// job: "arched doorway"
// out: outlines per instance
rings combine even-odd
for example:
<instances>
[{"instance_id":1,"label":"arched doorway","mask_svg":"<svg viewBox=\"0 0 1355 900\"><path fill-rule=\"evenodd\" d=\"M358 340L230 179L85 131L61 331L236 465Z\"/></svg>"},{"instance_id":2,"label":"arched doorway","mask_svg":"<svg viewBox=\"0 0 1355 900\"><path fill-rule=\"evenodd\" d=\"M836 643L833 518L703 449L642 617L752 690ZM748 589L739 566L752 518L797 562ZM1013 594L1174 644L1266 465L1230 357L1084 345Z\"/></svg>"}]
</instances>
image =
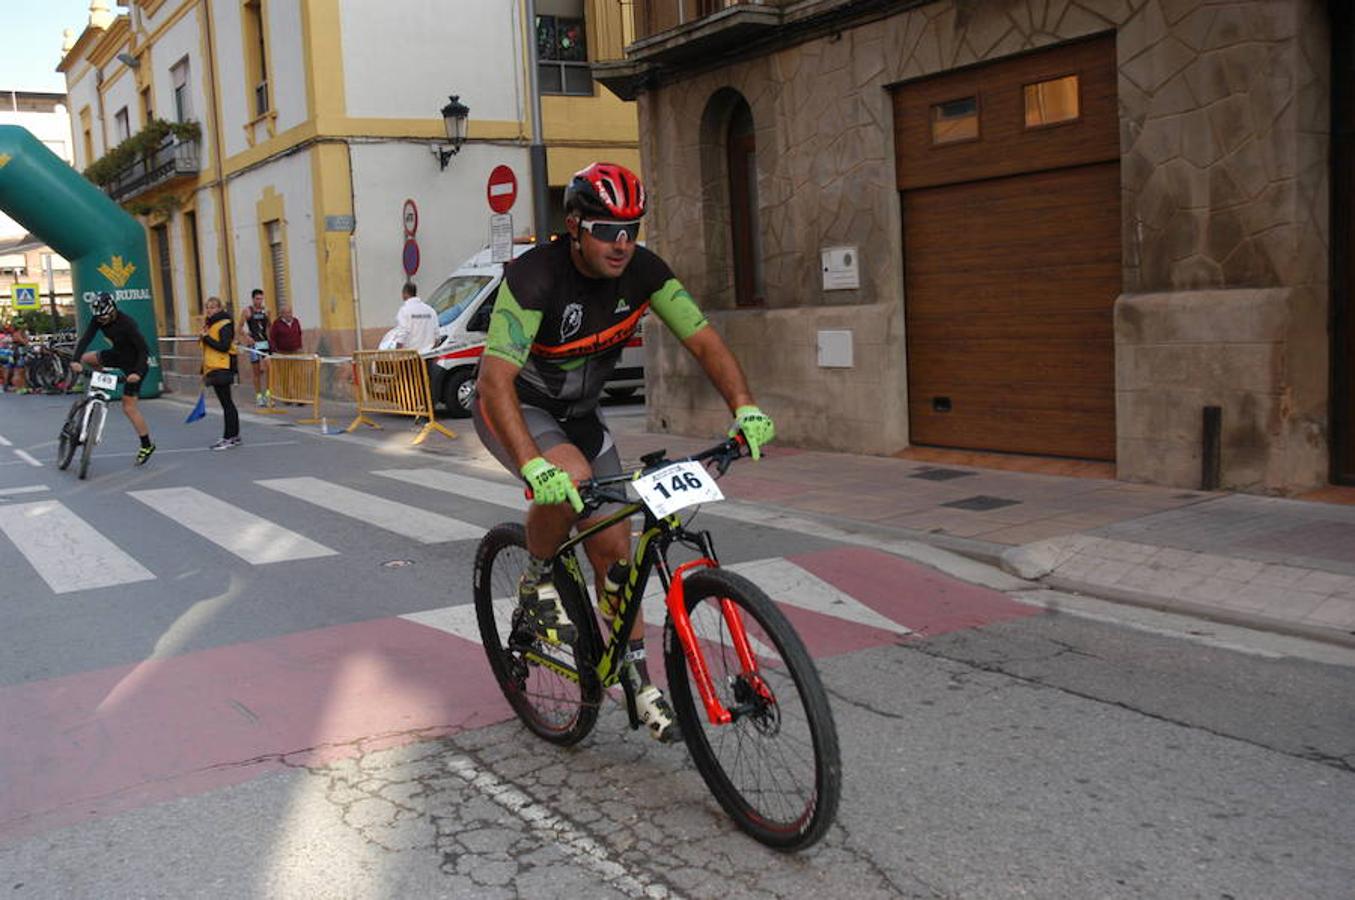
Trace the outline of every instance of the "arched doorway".
<instances>
[{"instance_id":1,"label":"arched doorway","mask_svg":"<svg viewBox=\"0 0 1355 900\"><path fill-rule=\"evenodd\" d=\"M765 300L757 185L756 130L751 108L744 97L735 89L725 88L714 93L707 104L702 123L703 204L706 224L707 268L711 281L710 289L716 296L725 295L730 302L721 305L744 306L762 306Z\"/></svg>"}]
</instances>

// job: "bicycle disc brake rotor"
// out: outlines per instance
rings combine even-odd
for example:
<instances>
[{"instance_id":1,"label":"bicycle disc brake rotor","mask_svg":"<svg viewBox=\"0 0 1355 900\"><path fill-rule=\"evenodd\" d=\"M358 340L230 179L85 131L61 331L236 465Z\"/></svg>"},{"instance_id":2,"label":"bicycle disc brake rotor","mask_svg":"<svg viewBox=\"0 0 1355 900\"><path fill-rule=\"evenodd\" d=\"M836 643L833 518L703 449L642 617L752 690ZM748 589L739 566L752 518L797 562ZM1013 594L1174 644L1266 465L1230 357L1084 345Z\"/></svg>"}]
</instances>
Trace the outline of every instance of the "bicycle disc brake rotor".
<instances>
[{"instance_id":1,"label":"bicycle disc brake rotor","mask_svg":"<svg viewBox=\"0 0 1355 900\"><path fill-rule=\"evenodd\" d=\"M781 731L781 710L769 685L756 675L751 676L756 683L750 680L750 675L742 674L732 678L732 688L736 705L747 710L745 714L759 732L766 736L775 736Z\"/></svg>"}]
</instances>

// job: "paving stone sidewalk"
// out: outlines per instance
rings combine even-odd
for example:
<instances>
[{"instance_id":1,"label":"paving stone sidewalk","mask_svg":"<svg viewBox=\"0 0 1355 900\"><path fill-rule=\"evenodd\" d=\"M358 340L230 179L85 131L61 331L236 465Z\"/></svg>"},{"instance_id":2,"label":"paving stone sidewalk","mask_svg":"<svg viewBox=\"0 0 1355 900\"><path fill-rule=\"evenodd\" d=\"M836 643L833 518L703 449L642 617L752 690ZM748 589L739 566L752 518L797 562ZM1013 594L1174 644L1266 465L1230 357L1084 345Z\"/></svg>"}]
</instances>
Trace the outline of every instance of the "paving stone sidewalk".
<instances>
[{"instance_id":1,"label":"paving stone sidewalk","mask_svg":"<svg viewBox=\"0 0 1355 900\"><path fill-rule=\"evenodd\" d=\"M1103 479L1031 474L885 458L773 447L765 461L731 472L721 484L729 496L846 523L867 525L997 564L1011 574L1058 589L1355 646L1355 506L1220 492L1189 491ZM628 458L661 446L679 452L704 446L706 441L647 432L642 417L620 419L615 428Z\"/></svg>"},{"instance_id":2,"label":"paving stone sidewalk","mask_svg":"<svg viewBox=\"0 0 1355 900\"><path fill-rule=\"evenodd\" d=\"M1355 646L1355 506L1220 492L1192 491L1094 478L1036 474L891 458L803 450L773 445L764 461L734 468L720 483L727 496L849 528L884 533L950 550L1000 567L1015 576L1062 590ZM700 450L714 440L650 432L640 407L620 407L606 410L625 460L635 462L641 454L664 447L674 454ZM452 442L435 434L421 449L500 473L501 469L482 448L468 420L443 419L460 437ZM384 432L359 431L401 443L412 422L383 416ZM325 401L328 422L344 428L352 418L351 406Z\"/></svg>"}]
</instances>

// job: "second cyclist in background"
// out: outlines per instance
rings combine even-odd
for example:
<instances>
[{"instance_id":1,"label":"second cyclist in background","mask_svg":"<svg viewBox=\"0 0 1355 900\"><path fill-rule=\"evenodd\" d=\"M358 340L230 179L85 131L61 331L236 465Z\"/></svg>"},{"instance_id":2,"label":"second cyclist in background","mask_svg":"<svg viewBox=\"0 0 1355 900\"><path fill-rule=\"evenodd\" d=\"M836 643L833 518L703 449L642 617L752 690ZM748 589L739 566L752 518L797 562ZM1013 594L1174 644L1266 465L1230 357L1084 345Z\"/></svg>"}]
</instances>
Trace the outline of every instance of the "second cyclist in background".
<instances>
[{"instance_id":1,"label":"second cyclist in background","mask_svg":"<svg viewBox=\"0 0 1355 900\"><path fill-rule=\"evenodd\" d=\"M140 445L135 461L136 465L143 465L157 449L150 436L149 429L137 406L142 383L149 369L148 345L132 317L118 309L112 295L102 291L90 304L92 317L75 348L71 371L78 374L86 366L121 369L126 376L121 405L124 413L139 437ZM96 352L86 350L98 331L110 342L111 347Z\"/></svg>"},{"instance_id":2,"label":"second cyclist in background","mask_svg":"<svg viewBox=\"0 0 1355 900\"><path fill-rule=\"evenodd\" d=\"M272 394L268 385L267 359L266 354L269 349L269 336L270 318L265 303L265 295L261 289L255 288L252 292L250 305L242 312L241 321L242 327L238 329L240 342L249 349L249 358L255 390L255 401L257 406L267 406Z\"/></svg>"}]
</instances>

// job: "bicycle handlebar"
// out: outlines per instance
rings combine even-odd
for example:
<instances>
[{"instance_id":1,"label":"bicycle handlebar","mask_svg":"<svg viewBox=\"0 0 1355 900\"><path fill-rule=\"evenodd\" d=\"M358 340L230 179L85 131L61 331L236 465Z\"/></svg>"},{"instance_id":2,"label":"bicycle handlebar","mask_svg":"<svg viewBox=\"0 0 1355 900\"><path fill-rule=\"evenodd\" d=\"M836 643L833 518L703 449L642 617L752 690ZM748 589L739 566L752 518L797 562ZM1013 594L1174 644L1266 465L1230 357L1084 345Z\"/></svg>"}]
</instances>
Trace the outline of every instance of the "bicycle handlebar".
<instances>
[{"instance_id":1,"label":"bicycle handlebar","mask_svg":"<svg viewBox=\"0 0 1355 900\"><path fill-rule=\"evenodd\" d=\"M746 439L740 434L694 454L669 460L664 449L641 456L641 468L614 475L588 479L578 483L577 488L583 501L585 516L608 503L628 503L633 502L626 494L624 486L638 475L680 462L690 461L704 463L713 461L716 466L717 478L724 475L734 460L746 455ZM524 491L525 497L530 501L535 494L528 486ZM613 490L616 485L623 485L620 491Z\"/></svg>"}]
</instances>

